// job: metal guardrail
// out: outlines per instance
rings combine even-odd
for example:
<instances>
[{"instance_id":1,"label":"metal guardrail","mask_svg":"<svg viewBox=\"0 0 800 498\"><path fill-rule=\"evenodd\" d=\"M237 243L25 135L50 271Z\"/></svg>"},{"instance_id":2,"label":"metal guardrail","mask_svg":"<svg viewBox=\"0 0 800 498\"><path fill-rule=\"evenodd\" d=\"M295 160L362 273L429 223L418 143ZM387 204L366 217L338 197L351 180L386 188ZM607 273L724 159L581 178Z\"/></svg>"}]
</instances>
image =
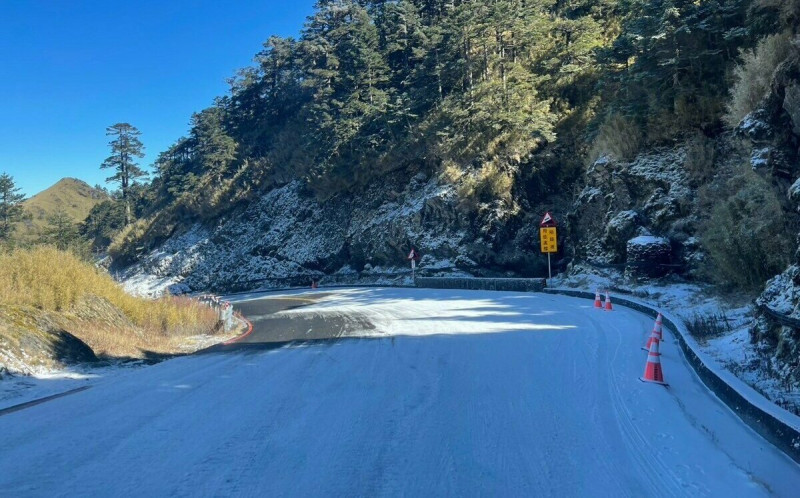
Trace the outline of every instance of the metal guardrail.
<instances>
[{"instance_id":1,"label":"metal guardrail","mask_svg":"<svg viewBox=\"0 0 800 498\"><path fill-rule=\"evenodd\" d=\"M376 273L366 272L346 274L322 275L303 274L290 277L268 278L240 281L236 284L257 283L268 284L253 288L226 292L225 296L234 296L253 292L284 291L308 288L315 288L314 283L325 288L350 287L387 287L486 290L528 292L541 291L546 285L545 278L498 278L454 276L440 275L444 272L453 268L444 268L412 273L410 270L391 273ZM435 276L420 276L426 274L439 274ZM414 275L414 279L408 278Z\"/></svg>"},{"instance_id":2,"label":"metal guardrail","mask_svg":"<svg viewBox=\"0 0 800 498\"><path fill-rule=\"evenodd\" d=\"M775 321L785 326L791 327L796 329L800 329L800 319L798 319L786 316L772 309L767 306L762 304L758 306L758 309L765 314Z\"/></svg>"},{"instance_id":3,"label":"metal guardrail","mask_svg":"<svg viewBox=\"0 0 800 498\"><path fill-rule=\"evenodd\" d=\"M205 294L195 298L200 302L209 306L217 312L219 321L222 325L224 331L227 332L231 331L235 326L234 312L233 307L230 302L222 300L219 296Z\"/></svg>"},{"instance_id":4,"label":"metal guardrail","mask_svg":"<svg viewBox=\"0 0 800 498\"><path fill-rule=\"evenodd\" d=\"M267 277L252 279L231 281L228 294L240 291L259 290L277 290L310 287L314 281L323 286L357 285L370 284L376 281L383 280L399 280L413 275L418 278L461 278L459 277L449 277L443 273L459 271L457 267L449 267L430 269L422 267L413 272L409 269L390 272L373 272L365 271L341 274L326 274L319 272L308 272L286 277ZM677 269L686 266L682 264L663 264L644 262L637 262L614 264L604 264L587 261L576 261L574 263L603 269L648 268L654 268ZM249 286L255 284L267 284L258 289L254 289ZM502 280L516 280L513 278L503 278ZM471 279L477 279L483 277L467 277ZM520 278L517 280L531 280L524 278Z\"/></svg>"},{"instance_id":5,"label":"metal guardrail","mask_svg":"<svg viewBox=\"0 0 800 498\"><path fill-rule=\"evenodd\" d=\"M338 274L332 274L314 273L310 272L284 277L267 277L255 279L239 280L232 282L236 285L247 284L269 283L273 284L277 287L298 287L310 285L313 281L335 285L340 282L344 283L353 281L387 279L397 279L412 275L412 274L421 276L455 270L455 268L442 268L438 269L420 269L415 272L411 270L403 270L392 272L371 272L367 271Z\"/></svg>"}]
</instances>

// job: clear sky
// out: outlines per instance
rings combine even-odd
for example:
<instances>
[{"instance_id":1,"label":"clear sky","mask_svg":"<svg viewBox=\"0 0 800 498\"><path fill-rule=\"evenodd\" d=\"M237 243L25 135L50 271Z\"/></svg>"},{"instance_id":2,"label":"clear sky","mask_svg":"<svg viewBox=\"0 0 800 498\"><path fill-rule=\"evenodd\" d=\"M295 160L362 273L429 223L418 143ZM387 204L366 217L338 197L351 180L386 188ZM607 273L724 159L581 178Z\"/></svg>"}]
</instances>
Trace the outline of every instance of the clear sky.
<instances>
[{"instance_id":1,"label":"clear sky","mask_svg":"<svg viewBox=\"0 0 800 498\"><path fill-rule=\"evenodd\" d=\"M248 65L270 35L297 36L312 8L314 0L273 1L243 0L140 0L125 2L114 0L0 0L0 172L8 172L27 196L37 193L64 177L77 177L92 185L103 182L111 173L98 167L109 154L105 127L118 122L128 122L140 129L147 156L140 163L148 167L162 151L187 131L191 114L210 105L214 97L227 93L226 79Z\"/></svg>"}]
</instances>

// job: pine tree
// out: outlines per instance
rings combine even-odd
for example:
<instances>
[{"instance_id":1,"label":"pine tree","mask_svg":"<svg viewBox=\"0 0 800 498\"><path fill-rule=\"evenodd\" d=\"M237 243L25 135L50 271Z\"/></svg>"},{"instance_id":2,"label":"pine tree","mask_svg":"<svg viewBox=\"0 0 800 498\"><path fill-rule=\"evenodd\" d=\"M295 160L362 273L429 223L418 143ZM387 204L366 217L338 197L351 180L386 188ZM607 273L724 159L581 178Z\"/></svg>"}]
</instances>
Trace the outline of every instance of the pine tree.
<instances>
[{"instance_id":1,"label":"pine tree","mask_svg":"<svg viewBox=\"0 0 800 498\"><path fill-rule=\"evenodd\" d=\"M299 179L321 200L373 181L389 171L407 172L451 163L470 175L473 168L488 166L533 186L547 174L550 183L573 181L582 166L583 156L599 126L614 131L607 116L619 117L647 141L666 140L688 127L713 125L727 96L727 77L741 47L751 43L752 32L769 28L770 22L756 29L746 20L752 0L470 0L318 0L298 39L271 36L250 66L230 78L230 95L217 99L213 107L194 115L190 135L179 140L156 160L158 175L141 201L156 205L151 212L170 204L179 204L181 213L200 218L226 209L226 202Z\"/></svg>"},{"instance_id":2,"label":"pine tree","mask_svg":"<svg viewBox=\"0 0 800 498\"><path fill-rule=\"evenodd\" d=\"M110 182L115 182L119 184L122 195L122 199L125 204L126 214L125 223L130 224L132 220L131 207L129 196L131 187L136 180L147 176L146 172L139 167L135 160L144 157L144 146L138 138L142 133L135 127L127 123L118 123L106 128L106 135L116 137L109 142L112 154L101 165L101 169L112 168L116 173L105 181Z\"/></svg>"},{"instance_id":3,"label":"pine tree","mask_svg":"<svg viewBox=\"0 0 800 498\"><path fill-rule=\"evenodd\" d=\"M160 153L155 163L157 176L152 185L158 190L158 197L165 202L170 202L181 197L184 193L194 191L199 185L199 169L195 169L195 165L193 161L193 148L192 141L183 136L165 151Z\"/></svg>"},{"instance_id":4,"label":"pine tree","mask_svg":"<svg viewBox=\"0 0 800 498\"><path fill-rule=\"evenodd\" d=\"M26 199L24 195L19 193L20 189L16 187L13 178L9 175L5 173L0 175L0 242L8 242L13 234L15 224L21 221L23 217L23 209L22 202Z\"/></svg>"},{"instance_id":5,"label":"pine tree","mask_svg":"<svg viewBox=\"0 0 800 498\"><path fill-rule=\"evenodd\" d=\"M318 11L310 20L303 34L302 52L303 64L308 70L303 84L313 89L313 97L309 109L309 119L314 121L319 131L309 137L312 143L323 147L322 155L325 159L352 153L355 145L353 141L361 132L368 131L360 142L367 147L376 142L370 134L374 133L373 128L365 128L372 120L383 113L387 106L386 87L389 69L379 49L379 34L367 10L351 0L320 0L317 4Z\"/></svg>"},{"instance_id":6,"label":"pine tree","mask_svg":"<svg viewBox=\"0 0 800 498\"><path fill-rule=\"evenodd\" d=\"M60 250L66 250L71 248L80 240L80 235L77 226L65 211L59 209L47 218L47 224L43 231L42 238L42 242L53 245Z\"/></svg>"},{"instance_id":7,"label":"pine tree","mask_svg":"<svg viewBox=\"0 0 800 498\"><path fill-rule=\"evenodd\" d=\"M119 232L125 226L125 212L124 205L116 200L106 200L95 205L90 211L87 217L79 226L79 231L82 236L91 241L92 247L96 250L102 250L107 248L115 234Z\"/></svg>"},{"instance_id":8,"label":"pine tree","mask_svg":"<svg viewBox=\"0 0 800 498\"><path fill-rule=\"evenodd\" d=\"M227 133L223 126L223 111L218 105L193 114L192 120L191 139L193 147L194 159L200 166L201 174L207 174L213 183L212 188L218 188L229 166L235 158L237 144Z\"/></svg>"}]
</instances>

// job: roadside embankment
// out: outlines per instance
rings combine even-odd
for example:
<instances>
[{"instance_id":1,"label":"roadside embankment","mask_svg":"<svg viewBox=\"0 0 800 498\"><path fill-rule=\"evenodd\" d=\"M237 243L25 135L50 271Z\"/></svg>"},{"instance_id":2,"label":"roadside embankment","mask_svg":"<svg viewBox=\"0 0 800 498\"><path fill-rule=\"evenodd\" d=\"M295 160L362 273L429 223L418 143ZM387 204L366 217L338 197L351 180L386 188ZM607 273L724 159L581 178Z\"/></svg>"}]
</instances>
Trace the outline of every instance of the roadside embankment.
<instances>
[{"instance_id":1,"label":"roadside embankment","mask_svg":"<svg viewBox=\"0 0 800 498\"><path fill-rule=\"evenodd\" d=\"M215 342L223 339L217 313L209 307L187 298L172 297L150 300L130 296L107 274L69 253L46 247L15 251L0 254L0 364L10 371L29 374L61 367L74 362L94 361L99 358L148 358L191 351L208 345L207 336L220 335Z\"/></svg>"}]
</instances>

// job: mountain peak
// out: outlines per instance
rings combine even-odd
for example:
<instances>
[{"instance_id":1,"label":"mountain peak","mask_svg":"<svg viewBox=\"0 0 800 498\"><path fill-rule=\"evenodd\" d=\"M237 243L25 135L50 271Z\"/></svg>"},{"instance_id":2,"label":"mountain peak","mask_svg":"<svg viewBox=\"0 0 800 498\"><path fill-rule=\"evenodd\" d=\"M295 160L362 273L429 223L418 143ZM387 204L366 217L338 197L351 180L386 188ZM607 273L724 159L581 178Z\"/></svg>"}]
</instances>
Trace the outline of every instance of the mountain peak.
<instances>
[{"instance_id":1,"label":"mountain peak","mask_svg":"<svg viewBox=\"0 0 800 498\"><path fill-rule=\"evenodd\" d=\"M81 179L66 177L61 179L51 186L22 202L26 212L30 214L30 220L19 225L19 233L24 238L35 238L39 231L47 222L48 217L59 211L63 211L76 223L83 221L95 205L109 198L108 192L92 187Z\"/></svg>"}]
</instances>

